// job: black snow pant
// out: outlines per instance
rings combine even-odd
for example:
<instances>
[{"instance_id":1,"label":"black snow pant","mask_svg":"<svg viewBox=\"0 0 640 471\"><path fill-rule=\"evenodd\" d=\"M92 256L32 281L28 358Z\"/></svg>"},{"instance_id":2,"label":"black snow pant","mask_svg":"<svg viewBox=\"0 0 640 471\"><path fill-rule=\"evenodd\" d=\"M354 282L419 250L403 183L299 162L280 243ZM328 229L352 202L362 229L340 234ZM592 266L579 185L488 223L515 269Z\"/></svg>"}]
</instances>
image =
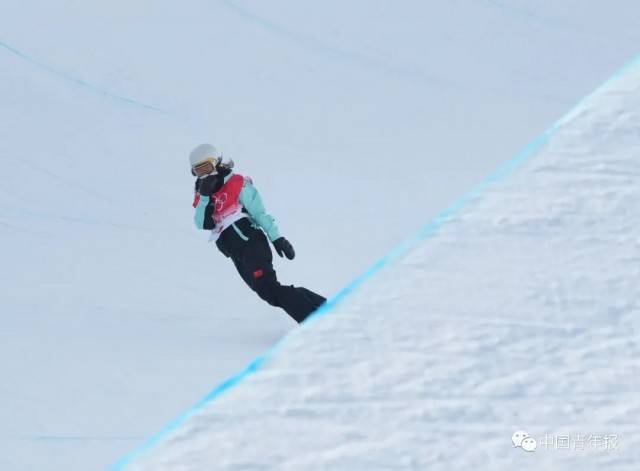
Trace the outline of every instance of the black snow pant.
<instances>
[{"instance_id":1,"label":"black snow pant","mask_svg":"<svg viewBox=\"0 0 640 471\"><path fill-rule=\"evenodd\" d=\"M273 258L271 248L265 235L261 230L243 225L243 232L249 239L239 244L235 243L233 249L227 253L233 261L241 277L251 289L257 293L259 297L274 306L282 308L290 316L299 323L303 321L321 305L325 302L325 298L303 287L296 287L292 285L283 285L278 281L276 273L273 267ZM231 227L224 232L235 230Z\"/></svg>"}]
</instances>

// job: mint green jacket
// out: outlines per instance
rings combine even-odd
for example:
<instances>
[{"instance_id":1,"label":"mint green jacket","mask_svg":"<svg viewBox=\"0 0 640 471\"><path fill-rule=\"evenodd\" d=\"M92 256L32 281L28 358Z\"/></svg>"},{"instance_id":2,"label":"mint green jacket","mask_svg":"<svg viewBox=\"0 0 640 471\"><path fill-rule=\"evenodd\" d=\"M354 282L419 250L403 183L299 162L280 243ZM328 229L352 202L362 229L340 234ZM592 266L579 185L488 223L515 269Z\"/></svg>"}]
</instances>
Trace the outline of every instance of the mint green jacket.
<instances>
[{"instance_id":1,"label":"mint green jacket","mask_svg":"<svg viewBox=\"0 0 640 471\"><path fill-rule=\"evenodd\" d=\"M245 178L244 184L239 196L239 201L246 212L253 226L257 228L261 228L267 235L270 241L274 241L280 237L280 233L273 217L267 213L260 195L258 191L254 186L250 178ZM199 201L195 209L194 221L197 228L203 229L204 225L205 211L211 197L201 196ZM231 173L225 177L225 183L230 179L233 173ZM233 228L239 233L238 227Z\"/></svg>"}]
</instances>

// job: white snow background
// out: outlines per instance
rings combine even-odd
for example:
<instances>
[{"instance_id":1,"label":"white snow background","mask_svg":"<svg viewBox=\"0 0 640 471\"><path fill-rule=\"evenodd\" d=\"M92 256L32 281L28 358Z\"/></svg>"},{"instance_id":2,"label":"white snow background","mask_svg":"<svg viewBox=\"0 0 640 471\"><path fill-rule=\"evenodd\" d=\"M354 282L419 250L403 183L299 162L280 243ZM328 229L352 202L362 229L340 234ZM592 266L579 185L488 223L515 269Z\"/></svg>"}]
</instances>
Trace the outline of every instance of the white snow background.
<instances>
[{"instance_id":1,"label":"white snow background","mask_svg":"<svg viewBox=\"0 0 640 471\"><path fill-rule=\"evenodd\" d=\"M232 268L192 227L192 182L186 161L189 149L203 141L212 141L238 162L238 170L253 177L268 206L299 253L295 262L276 262L281 278L332 295L408 234L412 233L536 135L637 52L639 4L634 1L593 2L565 1L543 6L531 1L288 2L284 1L86 2L25 0L0 3L0 287L0 440L0 468L10 470L101 470L134 447L294 327L291 320L250 294Z\"/></svg>"},{"instance_id":2,"label":"white snow background","mask_svg":"<svg viewBox=\"0 0 640 471\"><path fill-rule=\"evenodd\" d=\"M229 385L224 384L112 470L163 471L262 469L293 470L397 470L456 469L635 470L640 462L640 431L637 419L640 408L640 296L640 186L640 57L512 159L425 227L414 238L381 260L362 280L339 295L271 351L256 360ZM520 432L535 447L524 450L511 444L512 434Z\"/></svg>"}]
</instances>

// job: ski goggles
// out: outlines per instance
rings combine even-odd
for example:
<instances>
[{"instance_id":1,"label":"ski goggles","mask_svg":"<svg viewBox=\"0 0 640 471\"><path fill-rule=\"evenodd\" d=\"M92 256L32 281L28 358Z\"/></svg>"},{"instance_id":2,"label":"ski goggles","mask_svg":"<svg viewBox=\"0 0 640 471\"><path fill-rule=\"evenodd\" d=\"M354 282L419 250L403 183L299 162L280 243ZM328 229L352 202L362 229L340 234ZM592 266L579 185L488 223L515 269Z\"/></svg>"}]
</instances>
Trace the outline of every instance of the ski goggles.
<instances>
[{"instance_id":1,"label":"ski goggles","mask_svg":"<svg viewBox=\"0 0 640 471\"><path fill-rule=\"evenodd\" d=\"M212 174L217 173L216 168L217 164L219 163L219 159L215 158L211 158L204 161L198 163L192 166L192 173L194 176L201 177Z\"/></svg>"}]
</instances>

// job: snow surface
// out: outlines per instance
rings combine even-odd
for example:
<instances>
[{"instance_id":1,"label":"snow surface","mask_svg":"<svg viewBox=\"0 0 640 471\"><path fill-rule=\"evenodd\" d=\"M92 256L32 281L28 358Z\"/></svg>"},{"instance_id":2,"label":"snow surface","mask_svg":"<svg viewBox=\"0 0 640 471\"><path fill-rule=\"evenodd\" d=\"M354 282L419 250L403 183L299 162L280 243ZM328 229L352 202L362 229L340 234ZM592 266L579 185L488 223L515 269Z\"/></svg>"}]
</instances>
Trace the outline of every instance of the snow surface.
<instances>
[{"instance_id":1,"label":"snow surface","mask_svg":"<svg viewBox=\"0 0 640 471\"><path fill-rule=\"evenodd\" d=\"M219 393L185 419L119 468L134 471L241 470L399 470L454 469L637 470L640 459L640 296L640 59L571 112L534 143L420 233L408 251L394 255L357 287L288 336L273 353L259 360L232 388ZM512 433L523 429L538 441L538 450L529 453L511 445Z\"/></svg>"},{"instance_id":2,"label":"snow surface","mask_svg":"<svg viewBox=\"0 0 640 471\"><path fill-rule=\"evenodd\" d=\"M532 0L378 1L361 0L316 2L221 0L79 2L75 0L5 0L0 3L0 403L0 469L13 471L105 469L295 326L285 315L250 294L230 265L192 228L192 180L186 167L187 153L198 143L211 140L238 163L238 170L251 176L298 254L296 261L275 261L280 278L332 295L375 260L504 161L638 51L640 3L635 0L592 2L569 0L542 5Z\"/></svg>"}]
</instances>

